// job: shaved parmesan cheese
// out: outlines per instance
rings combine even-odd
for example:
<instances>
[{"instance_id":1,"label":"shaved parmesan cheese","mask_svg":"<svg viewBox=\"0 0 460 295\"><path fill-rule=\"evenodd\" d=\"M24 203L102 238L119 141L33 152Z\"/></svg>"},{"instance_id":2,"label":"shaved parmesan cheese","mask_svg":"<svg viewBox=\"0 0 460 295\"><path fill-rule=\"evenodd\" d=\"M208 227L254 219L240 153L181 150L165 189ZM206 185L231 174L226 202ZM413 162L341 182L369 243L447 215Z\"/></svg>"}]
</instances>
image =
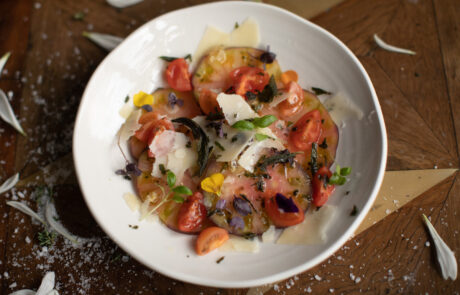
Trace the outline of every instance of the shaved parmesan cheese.
<instances>
[{"instance_id":1,"label":"shaved parmesan cheese","mask_svg":"<svg viewBox=\"0 0 460 295\"><path fill-rule=\"evenodd\" d=\"M230 44L226 44L230 47L235 47L239 46L244 47L257 47L260 42L260 36L258 23L254 19L249 18L232 31L230 35Z\"/></svg>"},{"instance_id":2,"label":"shaved parmesan cheese","mask_svg":"<svg viewBox=\"0 0 460 295\"><path fill-rule=\"evenodd\" d=\"M141 205L141 203L138 197L135 195L131 193L125 193L123 196L124 199L131 211L136 212L138 211Z\"/></svg>"},{"instance_id":3,"label":"shaved parmesan cheese","mask_svg":"<svg viewBox=\"0 0 460 295\"><path fill-rule=\"evenodd\" d=\"M304 221L300 224L286 228L278 239L276 243L281 244L307 245L318 244L324 244L327 240L327 232L330 225L334 223L334 219L336 214L337 206L325 205L319 211L313 210L306 213Z\"/></svg>"},{"instance_id":4,"label":"shaved parmesan cheese","mask_svg":"<svg viewBox=\"0 0 460 295\"><path fill-rule=\"evenodd\" d=\"M188 140L187 136L183 133L172 131L165 131L156 136L149 149L156 155L154 164L153 165L152 176L157 177L161 177L162 175L158 165L163 164L165 168L171 170L176 176L179 182L181 180L185 171L195 165L197 160L197 154L195 150L186 147ZM158 141L154 141L159 137Z\"/></svg>"},{"instance_id":5,"label":"shaved parmesan cheese","mask_svg":"<svg viewBox=\"0 0 460 295\"><path fill-rule=\"evenodd\" d=\"M340 92L335 95L327 99L324 104L333 120L337 124L341 124L346 120L352 118L356 118L360 121L363 117L363 113L361 109L351 100L343 93Z\"/></svg>"},{"instance_id":6,"label":"shaved parmesan cheese","mask_svg":"<svg viewBox=\"0 0 460 295\"><path fill-rule=\"evenodd\" d=\"M120 132L120 141L122 142L126 142L130 137L134 135L137 130L143 125L137 123L142 114L142 110L140 108L139 110L133 111L130 115L126 121L122 126L119 132Z\"/></svg>"},{"instance_id":7,"label":"shaved parmesan cheese","mask_svg":"<svg viewBox=\"0 0 460 295\"><path fill-rule=\"evenodd\" d=\"M119 111L120 116L126 119L130 116L134 109L132 102L128 101L129 102L125 103Z\"/></svg>"},{"instance_id":8,"label":"shaved parmesan cheese","mask_svg":"<svg viewBox=\"0 0 460 295\"><path fill-rule=\"evenodd\" d=\"M267 243L275 241L276 235L276 231L275 226L271 225L268 229L268 230L263 233L262 236L262 241L265 243Z\"/></svg>"},{"instance_id":9,"label":"shaved parmesan cheese","mask_svg":"<svg viewBox=\"0 0 460 295\"><path fill-rule=\"evenodd\" d=\"M270 139L266 139L259 142L255 142L251 145L245 151L238 160L238 164L246 170L252 173L254 171L254 167L262 155L264 150L273 147L278 148L279 146L275 140Z\"/></svg>"},{"instance_id":10,"label":"shaved parmesan cheese","mask_svg":"<svg viewBox=\"0 0 460 295\"><path fill-rule=\"evenodd\" d=\"M258 253L260 249L260 244L258 239L256 238L249 240L238 236L230 235L230 238L220 247L218 249L223 252L239 252Z\"/></svg>"},{"instance_id":11,"label":"shaved parmesan cheese","mask_svg":"<svg viewBox=\"0 0 460 295\"><path fill-rule=\"evenodd\" d=\"M260 35L258 23L250 18L248 18L229 34L213 26L208 26L193 56L194 63L198 62L201 58L211 50L219 46L232 47L257 47L260 42Z\"/></svg>"},{"instance_id":12,"label":"shaved parmesan cheese","mask_svg":"<svg viewBox=\"0 0 460 295\"><path fill-rule=\"evenodd\" d=\"M258 116L250 106L244 99L242 96L235 94L230 94L220 93L217 97L217 101L223 112L226 120L228 121L229 125L233 125L236 121L254 118Z\"/></svg>"},{"instance_id":13,"label":"shaved parmesan cheese","mask_svg":"<svg viewBox=\"0 0 460 295\"><path fill-rule=\"evenodd\" d=\"M171 147L175 144L176 132L170 130L166 130L158 134L156 134L152 142L149 147L150 152L152 152L155 157L160 157L166 155L170 151Z\"/></svg>"}]
</instances>

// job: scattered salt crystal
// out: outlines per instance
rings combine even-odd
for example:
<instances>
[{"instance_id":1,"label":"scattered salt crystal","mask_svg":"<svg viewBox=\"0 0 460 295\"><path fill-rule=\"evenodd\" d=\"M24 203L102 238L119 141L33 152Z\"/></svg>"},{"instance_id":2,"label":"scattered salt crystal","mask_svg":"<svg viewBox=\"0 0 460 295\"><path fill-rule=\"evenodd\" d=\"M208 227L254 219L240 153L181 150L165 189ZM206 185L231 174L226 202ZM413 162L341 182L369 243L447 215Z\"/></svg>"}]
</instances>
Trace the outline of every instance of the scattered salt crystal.
<instances>
[{"instance_id":1,"label":"scattered salt crystal","mask_svg":"<svg viewBox=\"0 0 460 295\"><path fill-rule=\"evenodd\" d=\"M360 276L359 278L358 276L355 280L355 283L359 283L361 280Z\"/></svg>"},{"instance_id":2,"label":"scattered salt crystal","mask_svg":"<svg viewBox=\"0 0 460 295\"><path fill-rule=\"evenodd\" d=\"M330 293L333 293L334 291L333 287L332 289L331 287L329 290Z\"/></svg>"},{"instance_id":3,"label":"scattered salt crystal","mask_svg":"<svg viewBox=\"0 0 460 295\"><path fill-rule=\"evenodd\" d=\"M278 284L275 284L273 287L274 290L278 292L279 291L279 287Z\"/></svg>"},{"instance_id":4,"label":"scattered salt crystal","mask_svg":"<svg viewBox=\"0 0 460 295\"><path fill-rule=\"evenodd\" d=\"M392 213L391 212L391 210L390 209L386 209L385 213L388 214Z\"/></svg>"},{"instance_id":5,"label":"scattered salt crystal","mask_svg":"<svg viewBox=\"0 0 460 295\"><path fill-rule=\"evenodd\" d=\"M323 280L322 279L319 275L315 274L314 278L319 281Z\"/></svg>"},{"instance_id":6,"label":"scattered salt crystal","mask_svg":"<svg viewBox=\"0 0 460 295\"><path fill-rule=\"evenodd\" d=\"M25 241L28 245L29 244L31 243L31 239L27 236L26 236Z\"/></svg>"},{"instance_id":7,"label":"scattered salt crystal","mask_svg":"<svg viewBox=\"0 0 460 295\"><path fill-rule=\"evenodd\" d=\"M412 248L415 250L419 247L416 245Z\"/></svg>"},{"instance_id":8,"label":"scattered salt crystal","mask_svg":"<svg viewBox=\"0 0 460 295\"><path fill-rule=\"evenodd\" d=\"M12 289L18 286L17 285L17 284L18 283L14 282L8 286L10 287L8 288Z\"/></svg>"},{"instance_id":9,"label":"scattered salt crystal","mask_svg":"<svg viewBox=\"0 0 460 295\"><path fill-rule=\"evenodd\" d=\"M349 268L352 269L355 267L352 265L350 265Z\"/></svg>"},{"instance_id":10,"label":"scattered salt crystal","mask_svg":"<svg viewBox=\"0 0 460 295\"><path fill-rule=\"evenodd\" d=\"M425 244L426 247L429 247L430 246L430 242L428 241L426 241Z\"/></svg>"},{"instance_id":11,"label":"scattered salt crystal","mask_svg":"<svg viewBox=\"0 0 460 295\"><path fill-rule=\"evenodd\" d=\"M311 293L312 291L311 287L309 286L306 291L307 293Z\"/></svg>"},{"instance_id":12,"label":"scattered salt crystal","mask_svg":"<svg viewBox=\"0 0 460 295\"><path fill-rule=\"evenodd\" d=\"M41 3L37 2L34 3L34 8L38 10L39 9L41 8Z\"/></svg>"},{"instance_id":13,"label":"scattered salt crystal","mask_svg":"<svg viewBox=\"0 0 460 295\"><path fill-rule=\"evenodd\" d=\"M436 165L435 164L433 168L435 169L438 169L438 166Z\"/></svg>"},{"instance_id":14,"label":"scattered salt crystal","mask_svg":"<svg viewBox=\"0 0 460 295\"><path fill-rule=\"evenodd\" d=\"M354 281L356 277L355 276L353 273L350 273L350 279Z\"/></svg>"}]
</instances>

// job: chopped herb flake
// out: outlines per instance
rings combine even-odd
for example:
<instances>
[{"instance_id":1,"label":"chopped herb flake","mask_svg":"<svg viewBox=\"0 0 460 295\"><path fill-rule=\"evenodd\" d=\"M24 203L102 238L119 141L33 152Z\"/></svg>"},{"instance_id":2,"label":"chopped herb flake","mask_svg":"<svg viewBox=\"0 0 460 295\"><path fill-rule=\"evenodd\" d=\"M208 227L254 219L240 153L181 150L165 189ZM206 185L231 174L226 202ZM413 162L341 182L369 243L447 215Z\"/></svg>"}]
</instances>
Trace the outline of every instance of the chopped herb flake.
<instances>
[{"instance_id":1,"label":"chopped herb flake","mask_svg":"<svg viewBox=\"0 0 460 295\"><path fill-rule=\"evenodd\" d=\"M350 216L356 216L359 212L359 211L356 205L354 205L352 211L350 212Z\"/></svg>"},{"instance_id":2,"label":"chopped herb flake","mask_svg":"<svg viewBox=\"0 0 460 295\"><path fill-rule=\"evenodd\" d=\"M312 87L312 89L316 96L317 95L322 95L324 94L329 95L333 94L330 92L317 87Z\"/></svg>"},{"instance_id":3,"label":"chopped herb flake","mask_svg":"<svg viewBox=\"0 0 460 295\"><path fill-rule=\"evenodd\" d=\"M224 260L225 256L223 256L219 258L216 262L218 264Z\"/></svg>"}]
</instances>

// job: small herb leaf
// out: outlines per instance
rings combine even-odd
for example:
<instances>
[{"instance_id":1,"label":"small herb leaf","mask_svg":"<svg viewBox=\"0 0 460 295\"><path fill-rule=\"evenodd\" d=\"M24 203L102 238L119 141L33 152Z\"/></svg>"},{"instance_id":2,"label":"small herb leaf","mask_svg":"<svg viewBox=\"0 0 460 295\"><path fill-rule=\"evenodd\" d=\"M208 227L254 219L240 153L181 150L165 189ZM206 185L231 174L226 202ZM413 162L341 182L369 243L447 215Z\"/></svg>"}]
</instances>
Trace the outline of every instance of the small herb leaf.
<instances>
[{"instance_id":1,"label":"small herb leaf","mask_svg":"<svg viewBox=\"0 0 460 295\"><path fill-rule=\"evenodd\" d=\"M173 188L173 192L180 194L187 195L191 195L194 193L186 186L180 185L182 186L178 186Z\"/></svg>"},{"instance_id":2,"label":"small herb leaf","mask_svg":"<svg viewBox=\"0 0 460 295\"><path fill-rule=\"evenodd\" d=\"M167 183L170 188L174 187L174 186L176 182L176 177L174 173L168 170L167 173Z\"/></svg>"}]
</instances>

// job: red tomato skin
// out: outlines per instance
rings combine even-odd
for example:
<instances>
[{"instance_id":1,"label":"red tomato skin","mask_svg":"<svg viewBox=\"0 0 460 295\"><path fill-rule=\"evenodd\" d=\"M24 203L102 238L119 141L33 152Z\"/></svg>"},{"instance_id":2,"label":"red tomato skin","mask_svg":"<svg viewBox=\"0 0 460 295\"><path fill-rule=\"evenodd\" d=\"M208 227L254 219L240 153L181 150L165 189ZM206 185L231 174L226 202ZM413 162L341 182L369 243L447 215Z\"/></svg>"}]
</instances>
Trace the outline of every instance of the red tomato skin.
<instances>
[{"instance_id":1,"label":"red tomato skin","mask_svg":"<svg viewBox=\"0 0 460 295\"><path fill-rule=\"evenodd\" d=\"M206 114L219 112L221 110L219 105L217 101L217 93L214 92L206 88L205 88L198 92L200 93L199 94L198 101L201 108L204 113Z\"/></svg>"},{"instance_id":2,"label":"red tomato skin","mask_svg":"<svg viewBox=\"0 0 460 295\"><path fill-rule=\"evenodd\" d=\"M192 196L188 197L188 198L181 206L178 216L178 228L180 231L189 233L192 232L196 232L200 230L207 216L207 212L206 208L202 202L203 196L200 192L195 192Z\"/></svg>"},{"instance_id":3,"label":"red tomato skin","mask_svg":"<svg viewBox=\"0 0 460 295\"><path fill-rule=\"evenodd\" d=\"M324 185L325 183L325 177L331 178L332 173L326 166L322 166L318 171L313 177L312 187L313 189L313 203L316 207L320 207L324 205L327 201L330 196L335 190L335 186L331 184Z\"/></svg>"},{"instance_id":4,"label":"red tomato skin","mask_svg":"<svg viewBox=\"0 0 460 295\"><path fill-rule=\"evenodd\" d=\"M270 78L267 72L262 69L255 67L244 66L235 69L230 72L230 78L236 94L243 96L248 92L261 92L268 83Z\"/></svg>"},{"instance_id":5,"label":"red tomato skin","mask_svg":"<svg viewBox=\"0 0 460 295\"><path fill-rule=\"evenodd\" d=\"M311 150L312 142L318 142L322 132L321 119L320 111L315 109L307 113L298 120L294 125L291 130L289 134L289 141L296 150L294 151L307 151Z\"/></svg>"},{"instance_id":6,"label":"red tomato skin","mask_svg":"<svg viewBox=\"0 0 460 295\"><path fill-rule=\"evenodd\" d=\"M274 197L265 200L265 209L269 217L273 223L277 227L286 227L295 225L303 222L304 218L304 213L300 206L294 201L299 211L295 213L291 213L281 212L278 206Z\"/></svg>"},{"instance_id":7,"label":"red tomato skin","mask_svg":"<svg viewBox=\"0 0 460 295\"><path fill-rule=\"evenodd\" d=\"M188 65L184 58L178 58L169 63L165 73L165 77L169 86L175 90L180 91L188 91L192 90L192 87L190 75L188 68Z\"/></svg>"}]
</instances>

